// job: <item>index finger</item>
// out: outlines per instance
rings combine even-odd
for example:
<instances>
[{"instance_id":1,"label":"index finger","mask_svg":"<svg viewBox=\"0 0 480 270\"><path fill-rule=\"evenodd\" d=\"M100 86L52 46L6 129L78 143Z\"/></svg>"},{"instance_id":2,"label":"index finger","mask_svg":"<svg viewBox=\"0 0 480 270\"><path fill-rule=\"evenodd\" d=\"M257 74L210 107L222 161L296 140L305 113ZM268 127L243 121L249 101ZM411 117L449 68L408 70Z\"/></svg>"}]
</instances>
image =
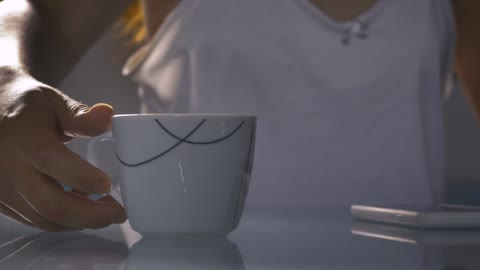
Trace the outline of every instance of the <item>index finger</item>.
<instances>
[{"instance_id":1,"label":"index finger","mask_svg":"<svg viewBox=\"0 0 480 270\"><path fill-rule=\"evenodd\" d=\"M40 172L58 181L59 182L84 192L102 194L109 192L111 186L111 182L108 176L100 170L86 161L76 154L68 149L64 144L59 141L53 141L47 144L43 144L35 153L32 153L32 165Z\"/></svg>"}]
</instances>

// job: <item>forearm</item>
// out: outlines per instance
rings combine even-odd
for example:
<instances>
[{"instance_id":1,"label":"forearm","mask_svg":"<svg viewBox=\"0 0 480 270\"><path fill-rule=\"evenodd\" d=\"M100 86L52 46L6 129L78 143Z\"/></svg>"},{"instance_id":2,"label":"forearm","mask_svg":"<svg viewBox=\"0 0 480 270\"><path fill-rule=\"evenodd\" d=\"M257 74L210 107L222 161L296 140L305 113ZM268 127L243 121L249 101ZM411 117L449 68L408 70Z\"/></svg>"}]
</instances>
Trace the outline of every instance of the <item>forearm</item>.
<instances>
[{"instance_id":1,"label":"forearm","mask_svg":"<svg viewBox=\"0 0 480 270\"><path fill-rule=\"evenodd\" d=\"M20 69L25 73L30 75L41 81L51 84L57 84L66 74L71 67L75 59L74 54L69 48L59 30L58 24L54 23L54 20L43 14L30 2L25 0L5 0L0 3L0 48L2 52L2 56L0 59L0 66L8 68Z\"/></svg>"},{"instance_id":2,"label":"forearm","mask_svg":"<svg viewBox=\"0 0 480 270\"><path fill-rule=\"evenodd\" d=\"M81 1L65 0L5 0L0 3L0 66L15 67L21 69L40 81L55 86L64 78L94 41L106 30L110 27L113 22L122 12L128 4L129 0L104 0L100 1L90 0Z\"/></svg>"},{"instance_id":3,"label":"forearm","mask_svg":"<svg viewBox=\"0 0 480 270\"><path fill-rule=\"evenodd\" d=\"M24 39L23 29L34 25L34 17L26 1L19 1L19 3L15 3L14 1L0 1L0 67L5 67L3 66L18 68L24 66L22 52L22 39Z\"/></svg>"}]
</instances>

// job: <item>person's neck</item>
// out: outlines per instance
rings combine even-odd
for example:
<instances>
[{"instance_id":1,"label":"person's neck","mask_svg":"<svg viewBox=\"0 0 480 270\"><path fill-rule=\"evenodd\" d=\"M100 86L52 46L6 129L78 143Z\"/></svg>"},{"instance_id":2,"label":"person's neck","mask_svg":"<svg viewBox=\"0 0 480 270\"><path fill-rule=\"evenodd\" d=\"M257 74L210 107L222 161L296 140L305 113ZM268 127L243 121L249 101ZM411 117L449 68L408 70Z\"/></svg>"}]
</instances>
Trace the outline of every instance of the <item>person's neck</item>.
<instances>
[{"instance_id":1,"label":"person's neck","mask_svg":"<svg viewBox=\"0 0 480 270\"><path fill-rule=\"evenodd\" d=\"M342 22L351 20L357 17L373 6L378 0L309 0L314 5L321 10L321 11L334 20ZM142 0L142 4L144 13L144 18L147 30L147 39L151 39L166 18L175 7L179 4L181 0Z\"/></svg>"},{"instance_id":2,"label":"person's neck","mask_svg":"<svg viewBox=\"0 0 480 270\"><path fill-rule=\"evenodd\" d=\"M352 20L371 8L376 2L381 0L308 0L318 8L324 13L335 21L344 22Z\"/></svg>"}]
</instances>

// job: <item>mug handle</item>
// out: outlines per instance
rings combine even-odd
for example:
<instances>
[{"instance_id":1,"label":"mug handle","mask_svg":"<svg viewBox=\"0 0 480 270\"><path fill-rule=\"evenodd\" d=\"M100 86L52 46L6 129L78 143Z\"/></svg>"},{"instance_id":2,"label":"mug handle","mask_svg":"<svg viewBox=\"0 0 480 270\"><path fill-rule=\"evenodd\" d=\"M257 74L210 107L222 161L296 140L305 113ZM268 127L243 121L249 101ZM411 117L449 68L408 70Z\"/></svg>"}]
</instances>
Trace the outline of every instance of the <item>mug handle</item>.
<instances>
[{"instance_id":1,"label":"mug handle","mask_svg":"<svg viewBox=\"0 0 480 270\"><path fill-rule=\"evenodd\" d=\"M87 149L86 153L87 161L97 168L101 169L99 164L97 155L95 150L98 144L104 141L113 141L113 136L112 132L108 132L101 134L90 139L89 143L88 141ZM112 188L109 194L115 199L123 206L124 206L120 190L120 185L119 187L118 179L111 179L112 183Z\"/></svg>"}]
</instances>

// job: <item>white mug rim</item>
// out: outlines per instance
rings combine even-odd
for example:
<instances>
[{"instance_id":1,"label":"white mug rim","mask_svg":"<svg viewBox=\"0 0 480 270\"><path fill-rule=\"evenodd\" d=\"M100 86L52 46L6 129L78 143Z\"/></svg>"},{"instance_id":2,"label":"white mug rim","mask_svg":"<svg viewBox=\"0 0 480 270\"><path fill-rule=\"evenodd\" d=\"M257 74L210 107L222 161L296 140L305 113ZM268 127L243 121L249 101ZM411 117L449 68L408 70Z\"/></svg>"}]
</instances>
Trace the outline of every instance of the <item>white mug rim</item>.
<instances>
[{"instance_id":1,"label":"white mug rim","mask_svg":"<svg viewBox=\"0 0 480 270\"><path fill-rule=\"evenodd\" d=\"M147 118L168 117L208 117L231 118L251 118L256 119L257 117L256 115L238 114L213 113L212 113L147 113L143 114L117 114L112 116L112 118L116 119L127 118Z\"/></svg>"}]
</instances>

